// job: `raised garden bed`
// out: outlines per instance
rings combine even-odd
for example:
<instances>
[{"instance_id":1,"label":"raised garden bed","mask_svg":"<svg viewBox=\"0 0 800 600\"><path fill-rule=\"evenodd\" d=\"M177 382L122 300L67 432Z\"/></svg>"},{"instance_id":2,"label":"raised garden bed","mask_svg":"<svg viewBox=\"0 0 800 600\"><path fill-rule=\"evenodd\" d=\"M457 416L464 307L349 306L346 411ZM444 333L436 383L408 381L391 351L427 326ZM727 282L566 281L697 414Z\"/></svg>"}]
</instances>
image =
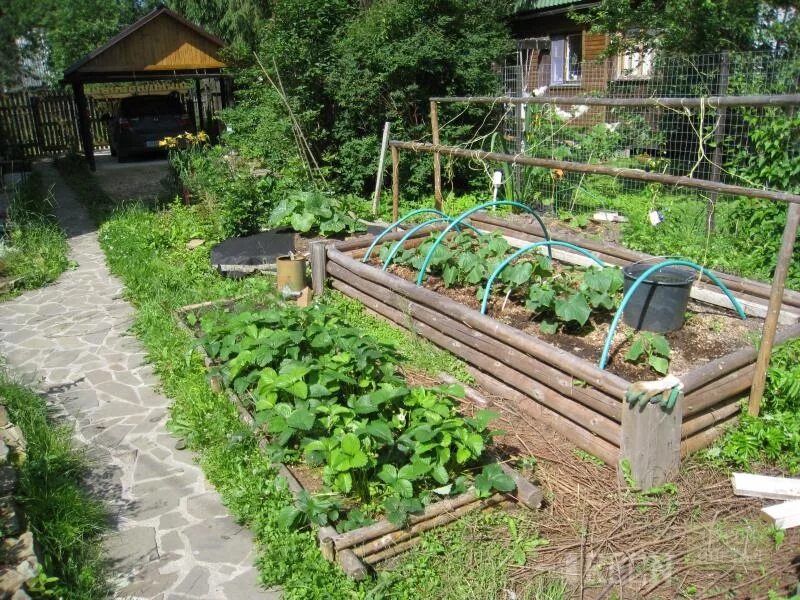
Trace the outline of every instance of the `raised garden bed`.
<instances>
[{"instance_id":1,"label":"raised garden bed","mask_svg":"<svg viewBox=\"0 0 800 600\"><path fill-rule=\"evenodd\" d=\"M467 490L460 493L437 490L429 492L431 502L410 512L404 522L398 523L397 519L383 518L369 524L352 528L348 531L337 530L334 521L319 528L318 537L321 551L327 559L337 562L349 576L359 580L366 577L370 568L405 551L418 543L420 533L451 522L469 513L505 503L514 500L529 508L538 508L542 499L542 492L519 473L503 463L489 461L489 466L494 468L497 475L506 479L505 489L514 493L508 494L496 492L488 494L484 484L478 482L479 476L474 481L474 485L458 484L458 477L454 482ZM261 389L261 384L257 387L247 387L238 385L244 378L232 377L234 390L224 386L222 377L218 374L214 374L218 367L225 363L212 345L212 350L206 352L206 346L199 342L198 351L204 356L206 366L211 370L210 385L217 392L225 391L231 401L236 407L243 422L254 428L259 435L259 442L265 450L270 444L273 451L286 441L279 441L287 429L280 429L276 426L274 431L266 431L274 425L269 415L270 409L260 404L273 393ZM300 461L291 464L281 463L276 464L276 469L286 481L289 489L295 497L298 509L309 502L309 493L317 493L325 487L325 471L319 466L310 466ZM199 315L209 311L229 311L240 299L230 299L183 307L178 310L177 319L180 326L194 336L200 336ZM321 390L323 378L333 374L327 367L317 372L320 378L309 382L308 387L303 379L297 380L303 388L302 392L291 391L298 398L305 398L307 394L322 394L321 398L325 398L325 391ZM309 440L314 439L313 431L317 425L292 425L292 416L286 416L285 424L298 428L294 433L301 433L301 429L305 431L301 454L320 451L317 446L325 444L324 440L310 442L316 446L308 445ZM256 352L260 349L268 355L282 346L274 340L268 340L248 333L252 339L248 347ZM355 412L354 416L374 414L373 407L364 405L372 400L368 390L372 388L370 383L366 381L363 385L365 395L357 399L361 406L352 405ZM408 417L403 416L400 424L386 426L385 433L377 432L388 437L390 429L394 432L395 426L401 433L407 418L409 429L415 418L411 407L413 398L409 397ZM237 334L229 333L222 338L222 345L234 346L239 343ZM354 431L370 432L371 423L368 419L362 422L353 422L350 427L359 425ZM348 405L344 405L341 399L332 403L319 402L318 406L337 407L348 413ZM324 331L318 331L313 339L308 341L314 348L326 335ZM424 410L441 411L446 404L435 403ZM459 439L461 435L469 435L466 430L451 432L454 440ZM416 480L410 475L405 475L410 479L404 482L408 489L408 494L412 493L411 482ZM359 508L355 498L348 498L348 508ZM441 476L452 477L452 464L448 463L447 471L443 471ZM382 382L384 386L391 384L397 377L393 376ZM294 410L305 412L305 417L312 418L311 413L301 407ZM335 359L332 354L330 359L337 363L340 357L344 359L340 350ZM347 377L346 372L341 375L340 381L342 388ZM227 362L227 374L231 376L232 362ZM304 331L311 331L317 323L310 317L312 325ZM328 466L334 466L332 453L328 458ZM366 342L365 353L375 350ZM278 333L291 336L291 330L287 329ZM289 389L281 384L276 384L276 390ZM285 359L281 363L280 374L284 373ZM370 442L362 439L365 451ZM388 484L392 485L381 473L379 477ZM486 425L474 425L479 432ZM276 372L265 367L261 374L267 370L277 376ZM416 457L409 465L413 466L418 465ZM402 475L403 470L396 471L398 480ZM291 342L287 339L286 343L300 345L299 341ZM356 471L352 471L353 482L356 481ZM382 370L380 368L375 372L377 379ZM475 424L481 421L480 416L476 416ZM432 500L438 495L443 499L436 501ZM497 490L497 486L491 485L489 489ZM334 383L334 389L338 389L339 383ZM405 433L414 436L410 429ZM417 456L418 449L414 449L414 456ZM244 350L236 356L240 356L248 350ZM284 446L291 454L290 446ZM247 327L256 327L249 322ZM446 456L450 456L449 445ZM482 493L476 493L478 489L483 489ZM486 466L480 476L486 473ZM443 425L449 422L446 417ZM345 437L354 435L348 432ZM399 444L401 437L394 442ZM259 384L263 383L259 376ZM340 446L344 450L344 442ZM257 363L261 365L261 358Z\"/></svg>"},{"instance_id":2,"label":"raised garden bed","mask_svg":"<svg viewBox=\"0 0 800 600\"><path fill-rule=\"evenodd\" d=\"M371 236L327 247L326 273L332 287L362 302L370 310L430 340L458 356L473 367L476 378L484 388L551 426L581 448L616 466L623 460L638 484L646 488L668 479L678 466L680 457L709 445L738 416L740 400L750 389L757 353L753 346L743 347L683 371L679 376L682 392L673 410L665 410L654 404L632 407L624 402L626 393L636 381L599 368L594 362L542 338L480 313L476 308L360 261L372 240ZM723 278L751 316L765 315L769 287L763 284L729 276ZM484 230L501 230L516 246L543 239L533 227L476 214L471 223ZM800 295L787 292L782 313L783 329L778 333L777 344L799 336ZM571 238L610 264L622 264L647 257L642 254ZM726 299L704 283L695 283L693 298L710 306L722 306ZM568 253L553 251L556 259L580 262ZM385 236L384 243L400 238L402 233ZM407 243L420 243L425 233Z\"/></svg>"}]
</instances>

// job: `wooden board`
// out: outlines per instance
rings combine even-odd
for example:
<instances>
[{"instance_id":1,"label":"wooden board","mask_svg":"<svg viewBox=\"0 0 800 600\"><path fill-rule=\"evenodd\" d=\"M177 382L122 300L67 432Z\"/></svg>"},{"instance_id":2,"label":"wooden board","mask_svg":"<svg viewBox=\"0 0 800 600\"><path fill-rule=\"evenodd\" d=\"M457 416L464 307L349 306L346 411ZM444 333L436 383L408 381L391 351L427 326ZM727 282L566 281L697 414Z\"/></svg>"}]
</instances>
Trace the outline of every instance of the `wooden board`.
<instances>
[{"instance_id":1,"label":"wooden board","mask_svg":"<svg viewBox=\"0 0 800 600\"><path fill-rule=\"evenodd\" d=\"M779 500L800 499L800 479L796 478L778 477L745 473L733 473L731 478L734 494L739 496L756 497Z\"/></svg>"},{"instance_id":2,"label":"wooden board","mask_svg":"<svg viewBox=\"0 0 800 600\"><path fill-rule=\"evenodd\" d=\"M787 529L800 526L800 500L792 500L779 504L764 508L761 512L762 518L772 523L779 529Z\"/></svg>"}]
</instances>

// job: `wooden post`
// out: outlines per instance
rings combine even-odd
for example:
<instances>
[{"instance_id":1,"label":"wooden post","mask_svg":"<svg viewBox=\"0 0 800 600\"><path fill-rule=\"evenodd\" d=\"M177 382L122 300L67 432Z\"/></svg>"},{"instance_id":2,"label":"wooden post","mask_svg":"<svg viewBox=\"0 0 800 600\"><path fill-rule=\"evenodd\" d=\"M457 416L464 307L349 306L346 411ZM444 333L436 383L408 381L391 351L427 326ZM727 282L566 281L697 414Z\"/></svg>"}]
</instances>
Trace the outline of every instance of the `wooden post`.
<instances>
[{"instance_id":1,"label":"wooden post","mask_svg":"<svg viewBox=\"0 0 800 600\"><path fill-rule=\"evenodd\" d=\"M440 211L442 207L441 165L441 158L439 152L433 152L433 158L434 180L434 190L435 208ZM438 106L436 101L430 101L430 111L432 135L432 141L434 145L440 145L440 136L438 116Z\"/></svg>"},{"instance_id":2,"label":"wooden post","mask_svg":"<svg viewBox=\"0 0 800 600\"><path fill-rule=\"evenodd\" d=\"M386 121L384 126L380 151L378 168L374 193L372 211L373 217L378 215L379 202L383 183L384 166L386 151L388 146L390 130L390 122Z\"/></svg>"},{"instance_id":3,"label":"wooden post","mask_svg":"<svg viewBox=\"0 0 800 600\"><path fill-rule=\"evenodd\" d=\"M202 92L199 78L195 79L195 84L196 104L198 115L197 127L197 131L204 130L203 115Z\"/></svg>"},{"instance_id":4,"label":"wooden post","mask_svg":"<svg viewBox=\"0 0 800 600\"><path fill-rule=\"evenodd\" d=\"M712 165L710 177L711 181L716 182L720 182L722 167L722 162L724 158L723 148L726 129L727 107L721 107L716 110L718 115L714 138L715 146L712 158ZM729 53L724 51L721 57L720 70L718 82L718 96L725 96L727 92L729 79ZM707 210L707 232L710 234L715 229L715 212L717 197L717 192L711 192L709 196Z\"/></svg>"},{"instance_id":5,"label":"wooden post","mask_svg":"<svg viewBox=\"0 0 800 600\"><path fill-rule=\"evenodd\" d=\"M773 346L783 297L785 282L792 259L795 242L800 221L800 204L790 203L788 209L787 220L782 237L782 241L778 256L767 313L762 332L762 336L749 401L748 411L751 416L759 415L761 401L765 387L766 375Z\"/></svg>"},{"instance_id":6,"label":"wooden post","mask_svg":"<svg viewBox=\"0 0 800 600\"><path fill-rule=\"evenodd\" d=\"M399 206L399 152L398 148L393 146L391 149L392 167L392 221L394 222L398 220Z\"/></svg>"},{"instance_id":7,"label":"wooden post","mask_svg":"<svg viewBox=\"0 0 800 600\"><path fill-rule=\"evenodd\" d=\"M630 467L630 474L637 489L646 490L664 483L673 478L679 469L683 395L681 393L671 411L666 411L658 404L649 403L633 405L625 403L622 415L622 433L618 477L622 483L626 484L623 468L623 461Z\"/></svg>"},{"instance_id":8,"label":"wooden post","mask_svg":"<svg viewBox=\"0 0 800 600\"><path fill-rule=\"evenodd\" d=\"M88 103L85 95L83 82L74 82L72 85L76 103L79 130L79 134L86 159L90 170L95 172L96 168L92 136L89 123Z\"/></svg>"},{"instance_id":9,"label":"wooden post","mask_svg":"<svg viewBox=\"0 0 800 600\"><path fill-rule=\"evenodd\" d=\"M318 296L322 295L325 289L327 253L326 241L315 241L310 243L311 257L312 287L314 295Z\"/></svg>"}]
</instances>

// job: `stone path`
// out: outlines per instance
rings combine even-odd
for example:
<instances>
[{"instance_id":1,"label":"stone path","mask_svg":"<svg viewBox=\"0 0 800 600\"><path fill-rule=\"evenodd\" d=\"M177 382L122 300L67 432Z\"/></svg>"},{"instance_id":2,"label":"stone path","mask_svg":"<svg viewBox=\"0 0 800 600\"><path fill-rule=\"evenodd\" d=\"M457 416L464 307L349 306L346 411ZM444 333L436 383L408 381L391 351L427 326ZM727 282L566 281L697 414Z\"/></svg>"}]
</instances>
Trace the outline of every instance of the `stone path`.
<instances>
[{"instance_id":1,"label":"stone path","mask_svg":"<svg viewBox=\"0 0 800 600\"><path fill-rule=\"evenodd\" d=\"M135 310L122 298L123 285L108 271L91 221L51 165L39 166L48 186L53 184L59 217L70 238L71 257L79 266L64 273L57 283L0 304L0 354L5 356L11 372L42 389L52 407L75 423L77 440L88 447L95 466L90 485L111 503L116 519L116 529L106 542L117 584L116 598L172 600L187 599L279 599L279 592L258 590L252 534L229 517L225 508L188 451L175 450L175 439L166 432L168 400L157 392L157 379L138 340L127 334Z\"/></svg>"}]
</instances>

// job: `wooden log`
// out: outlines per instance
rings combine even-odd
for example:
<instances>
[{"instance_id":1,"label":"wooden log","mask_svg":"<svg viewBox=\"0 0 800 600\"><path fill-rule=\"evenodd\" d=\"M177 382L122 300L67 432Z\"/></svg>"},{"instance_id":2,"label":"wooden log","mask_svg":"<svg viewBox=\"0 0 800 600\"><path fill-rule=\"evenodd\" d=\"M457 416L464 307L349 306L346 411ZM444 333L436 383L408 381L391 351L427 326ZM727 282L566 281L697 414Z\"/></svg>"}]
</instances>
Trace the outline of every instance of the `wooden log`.
<instances>
[{"instance_id":1,"label":"wooden log","mask_svg":"<svg viewBox=\"0 0 800 600\"><path fill-rule=\"evenodd\" d=\"M454 338L449 336L419 320L412 322L421 335L460 357L471 364L478 367L526 394L531 400L539 403L558 413L564 418L575 421L582 426L595 432L606 440L615 445L619 445L619 425L610 419L556 392L532 378L483 353L477 351ZM411 317L336 278L331 281L333 286L347 295L355 298L401 326L408 327Z\"/></svg>"},{"instance_id":2,"label":"wooden log","mask_svg":"<svg viewBox=\"0 0 800 600\"><path fill-rule=\"evenodd\" d=\"M616 465L619 455L619 449L586 429L531 400L524 394L508 386L494 377L475 368L467 368L470 373L482 387L497 397L507 400L513 403L515 407L529 415L533 419L542 423L568 439L578 447L612 465Z\"/></svg>"},{"instance_id":3,"label":"wooden log","mask_svg":"<svg viewBox=\"0 0 800 600\"><path fill-rule=\"evenodd\" d=\"M377 522L358 529L336 535L332 540L334 548L338 551L360 545L377 538L402 529L402 527L396 525L385 518ZM431 519L443 514L452 512L465 505L473 503L477 500L475 489L469 489L465 493L428 505L419 515L410 515L408 523L414 525Z\"/></svg>"},{"instance_id":4,"label":"wooden log","mask_svg":"<svg viewBox=\"0 0 800 600\"><path fill-rule=\"evenodd\" d=\"M685 176L681 176L645 171L641 169L541 158L518 154L517 155L493 152L477 149L466 149L447 145L418 142L395 141L390 141L390 147L394 150L401 149L419 153L439 153L446 156L482 161L489 161L567 171L576 173L606 175L619 178L620 177L634 180L715 192L727 195L766 199L772 201L796 204L800 203L800 195L787 192L761 189L721 183Z\"/></svg>"},{"instance_id":5,"label":"wooden log","mask_svg":"<svg viewBox=\"0 0 800 600\"><path fill-rule=\"evenodd\" d=\"M471 512L484 509L499 503L503 500L503 495L495 494L487 498L480 499L476 497L475 501L461 506L449 512L442 513L433 518L419 522L409 527L392 532L372 540L362 545L353 548L353 552L360 557L365 557L415 537L424 532L453 522Z\"/></svg>"},{"instance_id":6,"label":"wooden log","mask_svg":"<svg viewBox=\"0 0 800 600\"><path fill-rule=\"evenodd\" d=\"M328 246L329 254L331 249L335 249L343 253L346 252L350 254L360 250L365 250L371 243L375 236L371 235L364 235L356 238L335 243L332 247ZM433 231L441 230L448 225L444 224L435 224L412 236L411 240L429 235ZM381 242L384 243L395 241L401 238L406 232L402 229L389 233L382 238Z\"/></svg>"},{"instance_id":7,"label":"wooden log","mask_svg":"<svg viewBox=\"0 0 800 600\"><path fill-rule=\"evenodd\" d=\"M465 398L483 408L488 407L489 401L473 388L467 385L446 373L441 372L436 375L443 383L450 385L459 385L463 387L465 394Z\"/></svg>"},{"instance_id":8,"label":"wooden log","mask_svg":"<svg viewBox=\"0 0 800 600\"><path fill-rule=\"evenodd\" d=\"M800 499L800 479L796 478L770 476L746 473L733 473L731 479L734 494L738 496L753 497L781 500Z\"/></svg>"},{"instance_id":9,"label":"wooden log","mask_svg":"<svg viewBox=\"0 0 800 600\"><path fill-rule=\"evenodd\" d=\"M723 404L702 414L696 416L690 420L684 421L681 426L681 438L686 439L703 430L718 423L723 422L733 415L737 415L740 411L740 398L736 398L726 404Z\"/></svg>"},{"instance_id":10,"label":"wooden log","mask_svg":"<svg viewBox=\"0 0 800 600\"><path fill-rule=\"evenodd\" d=\"M751 387L754 364L751 363L710 383L689 395L684 397L683 411L684 419L688 419L704 411L732 398L741 396Z\"/></svg>"},{"instance_id":11,"label":"wooden log","mask_svg":"<svg viewBox=\"0 0 800 600\"><path fill-rule=\"evenodd\" d=\"M780 311L784 294L785 283L793 256L793 252L800 222L800 205L791 204L788 210L787 219L783 233L781 246L778 254L776 270L774 274L767 316L763 327L762 334L749 401L748 412L751 416L757 416L760 410L760 406L766 382L767 372L775 339Z\"/></svg>"},{"instance_id":12,"label":"wooden log","mask_svg":"<svg viewBox=\"0 0 800 600\"><path fill-rule=\"evenodd\" d=\"M385 549L368 556L363 557L364 562L365 562L372 566L387 560L405 552L419 544L422 540L422 538L418 536Z\"/></svg>"},{"instance_id":13,"label":"wooden log","mask_svg":"<svg viewBox=\"0 0 800 600\"><path fill-rule=\"evenodd\" d=\"M684 457L710 445L719 437L738 421L738 413L724 421L720 422L713 426L708 428L685 439L681 443L681 456Z\"/></svg>"},{"instance_id":14,"label":"wooden log","mask_svg":"<svg viewBox=\"0 0 800 600\"><path fill-rule=\"evenodd\" d=\"M516 490L514 496L522 505L532 510L536 510L540 508L544 497L543 490L525 478L515 469L502 462L497 462L505 474L512 478L516 486Z\"/></svg>"},{"instance_id":15,"label":"wooden log","mask_svg":"<svg viewBox=\"0 0 800 600\"><path fill-rule=\"evenodd\" d=\"M599 369L594 365L552 345L535 338L441 295L406 281L399 277L360 263L334 248L329 248L328 255L329 261L336 263L372 282L381 284L414 301L444 314L496 339L559 369L607 393L613 398L622 400L629 383L620 377Z\"/></svg>"},{"instance_id":16,"label":"wooden log","mask_svg":"<svg viewBox=\"0 0 800 600\"><path fill-rule=\"evenodd\" d=\"M369 571L366 565L362 562L360 558L353 553L353 551L348 549L336 553L336 561L347 575L356 581L362 581L368 576Z\"/></svg>"},{"instance_id":17,"label":"wooden log","mask_svg":"<svg viewBox=\"0 0 800 600\"><path fill-rule=\"evenodd\" d=\"M533 373L535 382L528 393L537 401L544 402L552 390L581 403L591 410L617 422L621 421L621 403L605 394L588 386L576 385L573 378L559 370L514 349L497 342L490 337L471 329L441 313L415 303L396 294L392 290L371 283L339 265L330 265L329 272L346 284L402 313L424 323L454 340L480 352L486 357L477 366L486 370L489 361L496 362L509 366L527 377ZM459 349L448 340L440 340L446 344L445 348L457 354Z\"/></svg>"},{"instance_id":18,"label":"wooden log","mask_svg":"<svg viewBox=\"0 0 800 600\"><path fill-rule=\"evenodd\" d=\"M606 242L601 243L583 236L562 231L552 232L554 239L570 242L596 253L603 261L622 266L629 263L656 258L652 255L628 249L618 245ZM507 235L514 236L534 242L545 240L539 222L529 223L513 222L480 212L472 215L471 220L476 227L487 229L495 228ZM768 284L717 271L711 271L718 277L734 292L751 294L755 299L769 299L770 288ZM786 289L783 303L788 307L800 308L800 292ZM704 277L704 281L711 281Z\"/></svg>"},{"instance_id":19,"label":"wooden log","mask_svg":"<svg viewBox=\"0 0 800 600\"><path fill-rule=\"evenodd\" d=\"M324 526L319 528L317 534L320 550L324 558L330 562L334 562L336 559L336 552L333 544L333 540L338 534L334 528L330 526Z\"/></svg>"},{"instance_id":20,"label":"wooden log","mask_svg":"<svg viewBox=\"0 0 800 600\"><path fill-rule=\"evenodd\" d=\"M757 356L757 351L752 347L746 347L692 370L681 378L683 385L684 394L688 395L693 391L705 386L716 380L749 364L754 364ZM775 346L800 336L800 324L785 327L776 337Z\"/></svg>"},{"instance_id":21,"label":"wooden log","mask_svg":"<svg viewBox=\"0 0 800 600\"><path fill-rule=\"evenodd\" d=\"M627 403L623 410L620 461L618 472L620 482L630 484L626 479L631 476L637 489L646 490L672 480L677 473L680 465L680 450L682 410L680 408L682 399L679 395L675 406L670 410L664 410L660 405L648 403L633 405ZM623 468L623 462L627 462L629 470Z\"/></svg>"},{"instance_id":22,"label":"wooden log","mask_svg":"<svg viewBox=\"0 0 800 600\"><path fill-rule=\"evenodd\" d=\"M322 241L314 241L310 243L311 259L312 287L315 296L321 296L325 290L326 268L327 256L326 242Z\"/></svg>"}]
</instances>

